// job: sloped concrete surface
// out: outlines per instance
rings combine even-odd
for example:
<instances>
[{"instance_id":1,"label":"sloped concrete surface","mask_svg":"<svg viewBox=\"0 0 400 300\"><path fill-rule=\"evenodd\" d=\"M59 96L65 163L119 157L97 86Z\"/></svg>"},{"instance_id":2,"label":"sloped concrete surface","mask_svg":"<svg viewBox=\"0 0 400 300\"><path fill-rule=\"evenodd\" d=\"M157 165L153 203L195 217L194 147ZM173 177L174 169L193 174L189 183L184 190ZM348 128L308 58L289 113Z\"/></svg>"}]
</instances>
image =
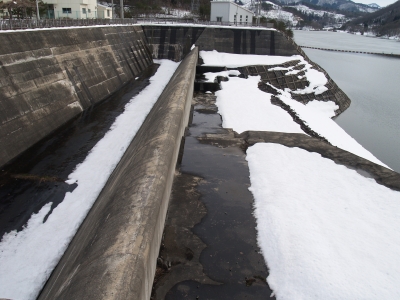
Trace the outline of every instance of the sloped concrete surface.
<instances>
[{"instance_id":1,"label":"sloped concrete surface","mask_svg":"<svg viewBox=\"0 0 400 300\"><path fill-rule=\"evenodd\" d=\"M38 299L149 299L156 266L156 261L159 250L181 139L188 124L198 52L196 47L184 60L178 68L111 176L93 207L84 221L40 295Z\"/></svg>"},{"instance_id":2,"label":"sloped concrete surface","mask_svg":"<svg viewBox=\"0 0 400 300\"><path fill-rule=\"evenodd\" d=\"M1 32L0 57L0 145L0 166L5 164L92 105L103 100L141 73L153 63L141 26L120 26L118 27L105 27L9 32Z\"/></svg>"}]
</instances>

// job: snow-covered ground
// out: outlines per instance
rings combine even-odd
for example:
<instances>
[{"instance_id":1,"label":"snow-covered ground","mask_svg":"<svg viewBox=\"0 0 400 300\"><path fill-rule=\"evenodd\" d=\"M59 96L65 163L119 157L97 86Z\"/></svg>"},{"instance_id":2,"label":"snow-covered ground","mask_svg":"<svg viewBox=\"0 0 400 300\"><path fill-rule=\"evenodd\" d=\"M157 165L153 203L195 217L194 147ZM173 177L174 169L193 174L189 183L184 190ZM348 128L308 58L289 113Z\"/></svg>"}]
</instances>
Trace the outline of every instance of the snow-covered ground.
<instances>
[{"instance_id":1,"label":"snow-covered ground","mask_svg":"<svg viewBox=\"0 0 400 300\"><path fill-rule=\"evenodd\" d=\"M226 82L221 82L222 89L216 92L217 99L216 103L219 112L222 116L223 123L223 127L232 129L239 133L247 130L304 133L301 129L299 124L293 122L292 117L285 111L279 107L272 104L270 100L272 94L268 94L258 89L258 84L260 80L260 76L254 76L247 79L236 77L232 77Z\"/></svg>"},{"instance_id":2,"label":"snow-covered ground","mask_svg":"<svg viewBox=\"0 0 400 300\"><path fill-rule=\"evenodd\" d=\"M254 65L275 65L290 61L298 60L303 69L293 71L293 67L287 68L276 67L275 69L286 71L287 75L295 75L304 70L305 76L310 85L303 90L292 91L289 89L281 90L272 86L278 93L277 97L292 108L304 122L313 130L328 140L331 144L386 167L388 167L377 159L374 155L364 148L331 119L338 108L335 103L331 102L312 101L305 105L293 99L291 95L296 94L313 93L317 95L327 90L325 86L327 80L324 74L314 69L302 56L298 55L289 57L260 55L245 55L221 53L214 51L199 51L205 65L236 67ZM276 110L268 107L276 107L285 114L289 115L280 108L270 104L271 94L261 92L258 88L259 76L246 79L233 77L227 82L221 82L222 89L216 93L218 106L223 120L223 126L231 128L239 133L246 130L258 130L288 132L298 132L298 126L288 126L287 118L276 117ZM269 120L273 120L274 127L270 126ZM269 103L263 105L261 110L260 106L264 101ZM245 95L252 95L252 98Z\"/></svg>"},{"instance_id":3,"label":"snow-covered ground","mask_svg":"<svg viewBox=\"0 0 400 300\"><path fill-rule=\"evenodd\" d=\"M253 65L267 65L282 64L289 61L296 60L301 60L304 58L300 55L290 56L279 56L257 55L248 55L234 54L218 52L215 50L213 51L200 51L200 55L203 60L205 66L225 66L229 68L233 68L246 66Z\"/></svg>"},{"instance_id":4,"label":"snow-covered ground","mask_svg":"<svg viewBox=\"0 0 400 300\"><path fill-rule=\"evenodd\" d=\"M298 148L290 148L276 144L258 143L247 150L247 159L250 171L251 190L255 199L255 216L257 220L258 242L269 269L268 283L278 299L399 299L400 291L397 287L400 280L400 259L398 255L400 248L400 193L393 191L358 173L321 156ZM223 118L223 126L232 128L238 132L249 130L263 130L285 132L302 132L300 128L284 110L270 103L271 94L258 90L259 75L247 78L230 77L228 82L221 81L222 90L216 92L218 109ZM334 102L312 101L304 105L292 99L290 90L278 90L277 97L290 106L306 124L334 144L339 143L340 147L378 163L381 163L341 129L331 118L337 108ZM241 66L263 64L280 64L286 61L299 60L299 56L287 57L274 57L230 54L200 51L206 65ZM311 88L308 92L319 93L327 81L323 73L319 72L301 58L300 62ZM214 80L215 76L236 76L238 71L230 70L206 75L207 80ZM279 68L295 75L294 68Z\"/></svg>"},{"instance_id":5,"label":"snow-covered ground","mask_svg":"<svg viewBox=\"0 0 400 300\"><path fill-rule=\"evenodd\" d=\"M342 14L333 13L322 10L315 10L308 7L304 5L298 4L299 5L291 6L287 6L290 7L294 8L297 10L307 15L313 15L321 17L326 16L328 16L337 20L340 21L344 22L346 19L344 15Z\"/></svg>"},{"instance_id":6,"label":"snow-covered ground","mask_svg":"<svg viewBox=\"0 0 400 300\"><path fill-rule=\"evenodd\" d=\"M49 213L52 203L46 204L37 214L33 214L24 229L19 232L13 231L3 236L0 245L0 297L20 300L29 299L35 299L59 260L105 184L149 112L167 84L179 64L168 60L155 61L161 64L157 72L150 80L150 84L127 104L123 113L117 118L109 131L94 147L83 162L70 174L67 183L72 184L77 182L77 186L71 193L67 193L64 199L52 212L44 224L43 218Z\"/></svg>"},{"instance_id":7,"label":"snow-covered ground","mask_svg":"<svg viewBox=\"0 0 400 300\"><path fill-rule=\"evenodd\" d=\"M400 192L396 192L376 183L373 179L364 177L357 172L314 153L297 148L290 148L276 144L256 144L247 150L247 160L249 164L251 185L250 189L255 199L255 216L257 220L258 241L269 269L269 276L267 280L278 300L290 299L400 299L400 290L398 286L400 279Z\"/></svg>"},{"instance_id":8,"label":"snow-covered ground","mask_svg":"<svg viewBox=\"0 0 400 300\"><path fill-rule=\"evenodd\" d=\"M166 7L162 7L164 14L156 14L155 17L166 18L182 18L193 17L192 13L190 11L181 9L174 9Z\"/></svg>"},{"instance_id":9,"label":"snow-covered ground","mask_svg":"<svg viewBox=\"0 0 400 300\"><path fill-rule=\"evenodd\" d=\"M267 10L261 9L261 16L262 16L268 19L273 19L280 20L285 22L289 22L292 26L296 26L298 23L299 19L290 12L289 12L282 10L282 6L276 4L269 1L266 1L262 3L264 3L269 4L272 9L271 10ZM243 6L244 7L252 11L256 11L254 6L252 6L251 0L242 0Z\"/></svg>"}]
</instances>

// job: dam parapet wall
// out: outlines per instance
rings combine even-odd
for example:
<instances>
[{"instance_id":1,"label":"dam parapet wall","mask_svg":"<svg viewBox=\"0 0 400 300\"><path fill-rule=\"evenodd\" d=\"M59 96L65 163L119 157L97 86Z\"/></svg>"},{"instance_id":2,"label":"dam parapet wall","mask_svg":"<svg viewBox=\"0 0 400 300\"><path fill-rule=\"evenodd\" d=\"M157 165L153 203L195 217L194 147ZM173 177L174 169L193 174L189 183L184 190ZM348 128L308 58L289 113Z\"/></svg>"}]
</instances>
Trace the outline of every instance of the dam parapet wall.
<instances>
[{"instance_id":1,"label":"dam parapet wall","mask_svg":"<svg viewBox=\"0 0 400 300\"><path fill-rule=\"evenodd\" d=\"M192 101L198 52L196 47L186 57L175 72L170 81L147 117L104 187L98 198L52 274L38 299L150 299L151 292L164 225L181 142L188 124Z\"/></svg>"}]
</instances>

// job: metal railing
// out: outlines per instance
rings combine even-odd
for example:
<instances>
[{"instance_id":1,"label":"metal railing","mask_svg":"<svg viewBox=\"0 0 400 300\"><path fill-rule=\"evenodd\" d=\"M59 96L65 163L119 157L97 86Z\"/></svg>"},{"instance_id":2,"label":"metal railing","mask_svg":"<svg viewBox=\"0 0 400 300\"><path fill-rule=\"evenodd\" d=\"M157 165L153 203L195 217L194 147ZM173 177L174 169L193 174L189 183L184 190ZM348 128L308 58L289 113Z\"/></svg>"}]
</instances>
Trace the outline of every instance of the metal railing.
<instances>
[{"instance_id":1,"label":"metal railing","mask_svg":"<svg viewBox=\"0 0 400 300\"><path fill-rule=\"evenodd\" d=\"M247 27L257 27L270 28L274 25L269 23L257 26L254 24L245 24L245 22L240 23L228 22L202 21L194 19L150 18L136 18L114 19L75 19L61 18L59 19L43 19L39 20L33 19L14 19L0 20L0 30L14 30L29 29L46 28L69 27L91 26L106 25L130 25L139 23L162 24L189 24L211 26L209 25L224 26Z\"/></svg>"},{"instance_id":2,"label":"metal railing","mask_svg":"<svg viewBox=\"0 0 400 300\"><path fill-rule=\"evenodd\" d=\"M138 23L164 24L187 24L204 25L208 26L212 25L217 26L225 26L248 27L256 27L269 28L273 28L274 24L273 23L269 23L261 24L257 26L255 23L237 22L227 22L207 21L203 21L194 19L174 18L137 18Z\"/></svg>"},{"instance_id":3,"label":"metal railing","mask_svg":"<svg viewBox=\"0 0 400 300\"><path fill-rule=\"evenodd\" d=\"M137 19L43 19L39 20L33 19L15 19L11 20L0 20L0 30L12 30L29 29L44 28L67 27L94 26L101 25L131 25L137 23Z\"/></svg>"}]
</instances>

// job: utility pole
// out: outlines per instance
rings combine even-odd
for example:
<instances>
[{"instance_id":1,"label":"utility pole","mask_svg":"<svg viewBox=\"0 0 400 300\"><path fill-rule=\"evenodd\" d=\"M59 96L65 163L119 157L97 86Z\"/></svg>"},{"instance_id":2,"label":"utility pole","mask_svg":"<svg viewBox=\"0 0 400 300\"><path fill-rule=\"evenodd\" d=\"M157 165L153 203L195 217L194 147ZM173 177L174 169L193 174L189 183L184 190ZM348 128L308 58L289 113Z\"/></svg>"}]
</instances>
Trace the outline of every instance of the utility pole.
<instances>
[{"instance_id":1,"label":"utility pole","mask_svg":"<svg viewBox=\"0 0 400 300\"><path fill-rule=\"evenodd\" d=\"M120 15L121 19L124 19L124 13L123 0L120 0Z\"/></svg>"},{"instance_id":2,"label":"utility pole","mask_svg":"<svg viewBox=\"0 0 400 300\"><path fill-rule=\"evenodd\" d=\"M111 9L112 7L112 12L111 19L112 19L116 18L114 16L114 7L113 0L110 2L112 2L112 6Z\"/></svg>"},{"instance_id":3,"label":"utility pole","mask_svg":"<svg viewBox=\"0 0 400 300\"><path fill-rule=\"evenodd\" d=\"M259 26L260 24L261 8L261 0L251 0L251 6L253 9L255 13L256 21L256 26Z\"/></svg>"},{"instance_id":4,"label":"utility pole","mask_svg":"<svg viewBox=\"0 0 400 300\"><path fill-rule=\"evenodd\" d=\"M40 20L40 17L38 4L38 0L36 0L36 7L37 11L36 9L37 15L37 20Z\"/></svg>"},{"instance_id":5,"label":"utility pole","mask_svg":"<svg viewBox=\"0 0 400 300\"><path fill-rule=\"evenodd\" d=\"M191 11L193 14L198 13L199 13L199 0L192 0L191 3Z\"/></svg>"}]
</instances>

